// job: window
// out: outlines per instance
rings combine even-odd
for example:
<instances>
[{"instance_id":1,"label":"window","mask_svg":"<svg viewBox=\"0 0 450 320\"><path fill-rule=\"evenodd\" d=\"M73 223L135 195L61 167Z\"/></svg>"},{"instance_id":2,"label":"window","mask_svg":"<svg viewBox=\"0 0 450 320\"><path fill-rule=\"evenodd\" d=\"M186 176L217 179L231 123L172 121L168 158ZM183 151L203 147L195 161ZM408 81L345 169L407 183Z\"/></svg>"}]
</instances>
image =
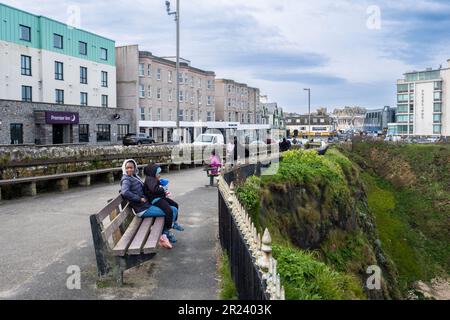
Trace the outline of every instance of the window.
<instances>
[{"instance_id":1,"label":"window","mask_svg":"<svg viewBox=\"0 0 450 320\"><path fill-rule=\"evenodd\" d=\"M190 113L190 121L194 121L194 110L191 110Z\"/></svg>"},{"instance_id":2,"label":"window","mask_svg":"<svg viewBox=\"0 0 450 320\"><path fill-rule=\"evenodd\" d=\"M172 83L172 74L173 76L172 71L168 71L168 82L171 83Z\"/></svg>"},{"instance_id":3,"label":"window","mask_svg":"<svg viewBox=\"0 0 450 320\"><path fill-rule=\"evenodd\" d=\"M190 103L193 104L194 104L194 95L193 93L190 97ZM199 104L201 104L201 99L200 102Z\"/></svg>"},{"instance_id":4,"label":"window","mask_svg":"<svg viewBox=\"0 0 450 320\"><path fill-rule=\"evenodd\" d=\"M441 101L442 99L442 92L435 92L434 95L434 101Z\"/></svg>"},{"instance_id":5,"label":"window","mask_svg":"<svg viewBox=\"0 0 450 320\"><path fill-rule=\"evenodd\" d=\"M408 92L409 90L409 85L407 84L400 84L402 85L398 85L398 89L397 92L399 93Z\"/></svg>"},{"instance_id":6,"label":"window","mask_svg":"<svg viewBox=\"0 0 450 320\"><path fill-rule=\"evenodd\" d=\"M27 102L32 102L32 87L30 86L22 86L22 101Z\"/></svg>"},{"instance_id":7,"label":"window","mask_svg":"<svg viewBox=\"0 0 450 320\"><path fill-rule=\"evenodd\" d=\"M401 115L397 116L397 121L396 121L397 123L404 122L408 122L409 118L409 116L405 115Z\"/></svg>"},{"instance_id":8,"label":"window","mask_svg":"<svg viewBox=\"0 0 450 320\"><path fill-rule=\"evenodd\" d=\"M398 97L398 102L400 103L404 102L408 102L409 98L409 94L399 94Z\"/></svg>"},{"instance_id":9,"label":"window","mask_svg":"<svg viewBox=\"0 0 450 320\"><path fill-rule=\"evenodd\" d=\"M150 98L151 100L152 96L152 86L149 85L148 88L148 98Z\"/></svg>"},{"instance_id":10,"label":"window","mask_svg":"<svg viewBox=\"0 0 450 320\"><path fill-rule=\"evenodd\" d=\"M184 110L180 110L179 113L179 121L184 121Z\"/></svg>"},{"instance_id":11,"label":"window","mask_svg":"<svg viewBox=\"0 0 450 320\"><path fill-rule=\"evenodd\" d=\"M102 107L103 107L107 108L108 106L108 95L102 95Z\"/></svg>"},{"instance_id":12,"label":"window","mask_svg":"<svg viewBox=\"0 0 450 320\"><path fill-rule=\"evenodd\" d=\"M64 90L56 89L55 92L55 102L58 104L64 104Z\"/></svg>"},{"instance_id":13,"label":"window","mask_svg":"<svg viewBox=\"0 0 450 320\"><path fill-rule=\"evenodd\" d=\"M23 144L23 124L17 124L14 123L10 124L10 131L11 143L12 145Z\"/></svg>"},{"instance_id":14,"label":"window","mask_svg":"<svg viewBox=\"0 0 450 320\"><path fill-rule=\"evenodd\" d=\"M31 42L31 28L27 26L21 25L19 26L20 30L20 40L27 41L27 42Z\"/></svg>"},{"instance_id":15,"label":"window","mask_svg":"<svg viewBox=\"0 0 450 320\"><path fill-rule=\"evenodd\" d=\"M409 109L409 106L407 105L398 105L397 108L397 113L408 113Z\"/></svg>"},{"instance_id":16,"label":"window","mask_svg":"<svg viewBox=\"0 0 450 320\"><path fill-rule=\"evenodd\" d=\"M160 109L157 109L157 121L161 121L162 119L162 109L158 108Z\"/></svg>"},{"instance_id":17,"label":"window","mask_svg":"<svg viewBox=\"0 0 450 320\"><path fill-rule=\"evenodd\" d=\"M437 113L441 113L442 111L442 103L434 103L434 112Z\"/></svg>"},{"instance_id":18,"label":"window","mask_svg":"<svg viewBox=\"0 0 450 320\"><path fill-rule=\"evenodd\" d=\"M247 123L249 123L250 125L251 121L251 114L248 114L247 117Z\"/></svg>"},{"instance_id":19,"label":"window","mask_svg":"<svg viewBox=\"0 0 450 320\"><path fill-rule=\"evenodd\" d=\"M54 34L53 39L53 44L54 48L61 49L63 49L63 36L58 34Z\"/></svg>"},{"instance_id":20,"label":"window","mask_svg":"<svg viewBox=\"0 0 450 320\"><path fill-rule=\"evenodd\" d=\"M161 79L161 70L159 67L157 70L157 80L160 81Z\"/></svg>"},{"instance_id":21,"label":"window","mask_svg":"<svg viewBox=\"0 0 450 320\"><path fill-rule=\"evenodd\" d=\"M232 114L230 111L228 114L228 121L231 122L232 120Z\"/></svg>"},{"instance_id":22,"label":"window","mask_svg":"<svg viewBox=\"0 0 450 320\"><path fill-rule=\"evenodd\" d=\"M111 140L111 136L110 125L106 124L98 124L97 127L97 142L110 142Z\"/></svg>"},{"instance_id":23,"label":"window","mask_svg":"<svg viewBox=\"0 0 450 320\"><path fill-rule=\"evenodd\" d=\"M148 108L148 117L149 121L152 121L153 117L152 116L152 108Z\"/></svg>"},{"instance_id":24,"label":"window","mask_svg":"<svg viewBox=\"0 0 450 320\"><path fill-rule=\"evenodd\" d=\"M162 97L161 92L161 88L157 88L157 99L160 100L161 100Z\"/></svg>"},{"instance_id":25,"label":"window","mask_svg":"<svg viewBox=\"0 0 450 320\"><path fill-rule=\"evenodd\" d=\"M56 60L55 65L55 80L64 80L63 63L61 62L57 62Z\"/></svg>"},{"instance_id":26,"label":"window","mask_svg":"<svg viewBox=\"0 0 450 320\"><path fill-rule=\"evenodd\" d=\"M89 143L89 125L87 124L80 124L79 127L79 143Z\"/></svg>"},{"instance_id":27,"label":"window","mask_svg":"<svg viewBox=\"0 0 450 320\"><path fill-rule=\"evenodd\" d=\"M21 58L21 74L26 76L30 76L32 75L31 68L31 57L29 56L22 55Z\"/></svg>"},{"instance_id":28,"label":"window","mask_svg":"<svg viewBox=\"0 0 450 320\"><path fill-rule=\"evenodd\" d=\"M86 84L88 83L87 76L87 68L85 67L80 67L80 83L82 84Z\"/></svg>"},{"instance_id":29,"label":"window","mask_svg":"<svg viewBox=\"0 0 450 320\"><path fill-rule=\"evenodd\" d=\"M123 139L129 132L129 125L119 124L118 126L118 130L117 139L119 142L122 141L123 141Z\"/></svg>"},{"instance_id":30,"label":"window","mask_svg":"<svg viewBox=\"0 0 450 320\"><path fill-rule=\"evenodd\" d=\"M141 63L139 65L139 76L143 77L145 74L145 64Z\"/></svg>"},{"instance_id":31,"label":"window","mask_svg":"<svg viewBox=\"0 0 450 320\"><path fill-rule=\"evenodd\" d=\"M146 134L146 129L144 128L140 128L140 133L142 134Z\"/></svg>"},{"instance_id":32,"label":"window","mask_svg":"<svg viewBox=\"0 0 450 320\"><path fill-rule=\"evenodd\" d=\"M106 61L108 60L108 50L104 48L101 48L100 51L100 59Z\"/></svg>"},{"instance_id":33,"label":"window","mask_svg":"<svg viewBox=\"0 0 450 320\"><path fill-rule=\"evenodd\" d=\"M213 104L213 97L212 96L208 96L207 99L207 105L210 106Z\"/></svg>"},{"instance_id":34,"label":"window","mask_svg":"<svg viewBox=\"0 0 450 320\"><path fill-rule=\"evenodd\" d=\"M84 92L81 92L80 95L80 105L83 106L88 106L88 93Z\"/></svg>"},{"instance_id":35,"label":"window","mask_svg":"<svg viewBox=\"0 0 450 320\"><path fill-rule=\"evenodd\" d=\"M441 133L441 125L433 125L433 134L437 134L440 135Z\"/></svg>"},{"instance_id":36,"label":"window","mask_svg":"<svg viewBox=\"0 0 450 320\"><path fill-rule=\"evenodd\" d=\"M169 121L172 121L173 111L172 109L169 109L168 118Z\"/></svg>"},{"instance_id":37,"label":"window","mask_svg":"<svg viewBox=\"0 0 450 320\"><path fill-rule=\"evenodd\" d=\"M202 80L200 77L198 80L198 87L201 88L202 86Z\"/></svg>"},{"instance_id":38,"label":"window","mask_svg":"<svg viewBox=\"0 0 450 320\"><path fill-rule=\"evenodd\" d=\"M184 102L184 92L183 91L179 91L179 102Z\"/></svg>"},{"instance_id":39,"label":"window","mask_svg":"<svg viewBox=\"0 0 450 320\"><path fill-rule=\"evenodd\" d=\"M86 57L87 53L87 43L80 41L79 42L79 54L81 55L85 55Z\"/></svg>"},{"instance_id":40,"label":"window","mask_svg":"<svg viewBox=\"0 0 450 320\"><path fill-rule=\"evenodd\" d=\"M434 82L434 90L437 91L441 91L442 89L442 82Z\"/></svg>"},{"instance_id":41,"label":"window","mask_svg":"<svg viewBox=\"0 0 450 320\"><path fill-rule=\"evenodd\" d=\"M139 97L141 98L145 98L145 86L141 84L140 86L139 84Z\"/></svg>"},{"instance_id":42,"label":"window","mask_svg":"<svg viewBox=\"0 0 450 320\"><path fill-rule=\"evenodd\" d=\"M150 79L152 76L152 68L151 64L148 64L147 69L147 74Z\"/></svg>"},{"instance_id":43,"label":"window","mask_svg":"<svg viewBox=\"0 0 450 320\"><path fill-rule=\"evenodd\" d=\"M141 121L145 121L146 119L145 112L145 108L141 107L140 109L141 117Z\"/></svg>"},{"instance_id":44,"label":"window","mask_svg":"<svg viewBox=\"0 0 450 320\"><path fill-rule=\"evenodd\" d=\"M173 89L169 89L168 100L169 102L173 101Z\"/></svg>"},{"instance_id":45,"label":"window","mask_svg":"<svg viewBox=\"0 0 450 320\"><path fill-rule=\"evenodd\" d=\"M209 122L213 121L212 116L212 112L207 112L207 121Z\"/></svg>"},{"instance_id":46,"label":"window","mask_svg":"<svg viewBox=\"0 0 450 320\"><path fill-rule=\"evenodd\" d=\"M441 123L441 118L442 118L441 114L434 114L433 117L433 123Z\"/></svg>"},{"instance_id":47,"label":"window","mask_svg":"<svg viewBox=\"0 0 450 320\"><path fill-rule=\"evenodd\" d=\"M108 87L108 72L102 71L101 74L101 81L102 87Z\"/></svg>"},{"instance_id":48,"label":"window","mask_svg":"<svg viewBox=\"0 0 450 320\"><path fill-rule=\"evenodd\" d=\"M207 88L210 90L214 89L213 88L213 85L212 80L208 80L207 84Z\"/></svg>"}]
</instances>

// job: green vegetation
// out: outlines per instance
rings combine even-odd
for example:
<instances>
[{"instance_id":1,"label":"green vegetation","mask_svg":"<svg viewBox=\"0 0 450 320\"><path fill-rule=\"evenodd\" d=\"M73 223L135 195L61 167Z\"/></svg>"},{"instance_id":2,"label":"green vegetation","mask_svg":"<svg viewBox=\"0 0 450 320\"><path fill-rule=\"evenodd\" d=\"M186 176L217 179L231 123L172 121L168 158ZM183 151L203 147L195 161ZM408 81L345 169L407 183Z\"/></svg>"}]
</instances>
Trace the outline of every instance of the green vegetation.
<instances>
[{"instance_id":1,"label":"green vegetation","mask_svg":"<svg viewBox=\"0 0 450 320\"><path fill-rule=\"evenodd\" d=\"M406 292L417 280L428 281L434 278L441 277L447 278L450 274L450 145L403 145L399 146L384 144L355 143L352 152L347 155L367 169L362 178L366 186L369 207L374 216L383 247L389 257L395 264L398 271L398 280L401 291Z\"/></svg>"},{"instance_id":2,"label":"green vegetation","mask_svg":"<svg viewBox=\"0 0 450 320\"><path fill-rule=\"evenodd\" d=\"M231 275L231 270L230 266L229 259L226 253L224 253L220 256L219 267L219 272L221 277L220 292L220 298L223 300L237 300L237 291L235 287L234 282Z\"/></svg>"},{"instance_id":3,"label":"green vegetation","mask_svg":"<svg viewBox=\"0 0 450 320\"><path fill-rule=\"evenodd\" d=\"M274 256L278 262L278 270L281 276L281 280L286 289L286 299L291 300L343 300L366 299L359 281L355 277L340 273L333 270L324 263L317 261L313 254L309 253L293 248L282 246L273 246Z\"/></svg>"}]
</instances>

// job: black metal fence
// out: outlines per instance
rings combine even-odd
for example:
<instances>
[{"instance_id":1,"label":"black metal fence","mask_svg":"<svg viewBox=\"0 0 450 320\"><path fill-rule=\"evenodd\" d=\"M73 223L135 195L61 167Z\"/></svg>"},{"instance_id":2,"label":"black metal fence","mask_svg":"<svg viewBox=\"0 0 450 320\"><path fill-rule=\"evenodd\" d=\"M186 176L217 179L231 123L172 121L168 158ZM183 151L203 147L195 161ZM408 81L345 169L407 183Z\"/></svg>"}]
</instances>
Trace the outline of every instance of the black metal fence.
<instances>
[{"instance_id":1,"label":"black metal fence","mask_svg":"<svg viewBox=\"0 0 450 320\"><path fill-rule=\"evenodd\" d=\"M270 300L269 296L266 292L266 286L261 273L251 252L227 204L219 190L219 228L220 242L223 250L227 253L230 260L231 274L237 290L239 300Z\"/></svg>"}]
</instances>

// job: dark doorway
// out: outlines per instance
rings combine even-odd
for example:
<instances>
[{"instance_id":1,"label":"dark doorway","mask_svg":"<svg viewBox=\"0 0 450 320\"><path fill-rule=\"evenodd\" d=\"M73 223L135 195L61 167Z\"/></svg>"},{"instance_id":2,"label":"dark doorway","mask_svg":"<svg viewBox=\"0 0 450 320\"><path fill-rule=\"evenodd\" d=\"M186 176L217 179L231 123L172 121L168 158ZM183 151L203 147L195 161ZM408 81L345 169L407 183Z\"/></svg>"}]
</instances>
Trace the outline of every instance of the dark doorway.
<instances>
[{"instance_id":1,"label":"dark doorway","mask_svg":"<svg viewBox=\"0 0 450 320\"><path fill-rule=\"evenodd\" d=\"M63 144L64 142L64 125L54 124L53 127L53 144Z\"/></svg>"}]
</instances>

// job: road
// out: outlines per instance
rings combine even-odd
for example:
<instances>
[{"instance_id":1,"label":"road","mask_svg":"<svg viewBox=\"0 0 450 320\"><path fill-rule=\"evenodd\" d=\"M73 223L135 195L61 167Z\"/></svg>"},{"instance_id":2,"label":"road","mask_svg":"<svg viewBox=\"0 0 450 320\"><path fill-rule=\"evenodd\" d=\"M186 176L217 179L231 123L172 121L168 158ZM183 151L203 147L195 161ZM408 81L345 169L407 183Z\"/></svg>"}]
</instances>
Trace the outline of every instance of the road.
<instances>
[{"instance_id":1,"label":"road","mask_svg":"<svg viewBox=\"0 0 450 320\"><path fill-rule=\"evenodd\" d=\"M0 202L0 299L37 299L42 300L65 299L140 299L209 300L218 298L217 265L218 242L217 237L218 224L217 215L217 189L205 187L209 180L201 169L190 169L165 175L171 182L170 190L175 201L179 202L181 209L179 222L186 228L185 232L177 233L178 242L173 250L160 250L156 257L149 262L125 273L125 285L120 288L111 284L97 283L97 271L89 220L89 216L104 207L107 201L117 195L119 190L118 182L113 185L98 185L85 188L76 188L64 193L41 194L36 197ZM81 270L81 289L69 290L66 284L69 275L67 271L70 266L78 266Z\"/></svg>"}]
</instances>

